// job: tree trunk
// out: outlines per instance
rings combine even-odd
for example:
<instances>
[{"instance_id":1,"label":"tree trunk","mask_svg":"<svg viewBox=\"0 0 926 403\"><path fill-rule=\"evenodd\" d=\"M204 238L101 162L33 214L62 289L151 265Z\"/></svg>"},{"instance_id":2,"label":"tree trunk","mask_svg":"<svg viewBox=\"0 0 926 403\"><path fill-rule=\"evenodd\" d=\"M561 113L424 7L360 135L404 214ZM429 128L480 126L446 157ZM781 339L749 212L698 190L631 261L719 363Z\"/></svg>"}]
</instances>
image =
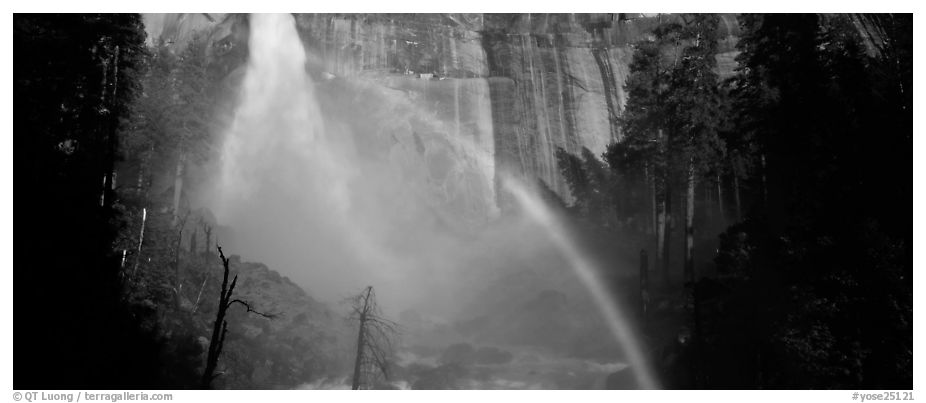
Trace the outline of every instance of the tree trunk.
<instances>
[{"instance_id":1,"label":"tree trunk","mask_svg":"<svg viewBox=\"0 0 926 403\"><path fill-rule=\"evenodd\" d=\"M663 242L663 246L661 252L662 256L661 261L663 267L663 271L667 284L670 282L670 251L671 231L673 227L672 216L672 197L671 186L667 182L665 188L666 186L663 205L664 205L662 214L664 218L662 222Z\"/></svg>"},{"instance_id":2,"label":"tree trunk","mask_svg":"<svg viewBox=\"0 0 926 403\"><path fill-rule=\"evenodd\" d=\"M228 281L229 273L229 260L224 255L220 247L218 249L220 257L222 261L224 272L217 312L209 347L207 355L207 360L201 383L202 388L208 389L214 376L214 372L217 366L217 362L222 350L224 340L228 330L227 321L225 321L226 312L230 304L230 300L237 281L237 274L229 287Z\"/></svg>"},{"instance_id":3,"label":"tree trunk","mask_svg":"<svg viewBox=\"0 0 926 403\"><path fill-rule=\"evenodd\" d=\"M658 225L657 216L656 190L655 179L655 175L650 175L648 163L644 166L645 182L649 192L651 207L651 213L650 226L649 224L647 234L653 234L657 232Z\"/></svg>"},{"instance_id":4,"label":"tree trunk","mask_svg":"<svg viewBox=\"0 0 926 403\"><path fill-rule=\"evenodd\" d=\"M352 384L352 390L359 390L360 386L362 365L364 360L363 360L365 340L365 329L367 318L369 311L369 301L372 291L372 287L367 287L362 309L359 316L359 325L357 346Z\"/></svg>"},{"instance_id":5,"label":"tree trunk","mask_svg":"<svg viewBox=\"0 0 926 403\"><path fill-rule=\"evenodd\" d=\"M694 270L694 261L693 257L694 249L694 232L693 219L695 207L695 192L696 182L694 165L692 161L689 161L687 170L686 197L685 226L685 250L684 273L684 280L686 283L693 282L695 277Z\"/></svg>"},{"instance_id":6,"label":"tree trunk","mask_svg":"<svg viewBox=\"0 0 926 403\"><path fill-rule=\"evenodd\" d=\"M365 318L361 317L360 327L358 333L358 337L352 384L352 390L359 390L360 386L361 370L363 359L364 330L364 324Z\"/></svg>"},{"instance_id":7,"label":"tree trunk","mask_svg":"<svg viewBox=\"0 0 926 403\"><path fill-rule=\"evenodd\" d=\"M658 214L657 218L658 222L657 227L657 264L662 270L663 281L667 286L670 282L669 275L665 265L663 265L664 253L666 242L665 243L666 235L666 225L665 202L663 200L658 203Z\"/></svg>"},{"instance_id":8,"label":"tree trunk","mask_svg":"<svg viewBox=\"0 0 926 403\"><path fill-rule=\"evenodd\" d=\"M198 308L202 295L205 285L209 277L208 274L204 274L202 283L196 299L193 305L191 312L195 314L198 309Z\"/></svg>"},{"instance_id":9,"label":"tree trunk","mask_svg":"<svg viewBox=\"0 0 926 403\"><path fill-rule=\"evenodd\" d=\"M654 167L653 184L653 194L652 196L656 215L657 249L656 253L657 259L657 264L661 267L664 284L668 287L671 282L669 268L669 246L671 211L671 190L665 166L661 170ZM664 156L665 152L664 135L663 130L659 129L657 133L656 141L659 155ZM663 194L661 200L657 195L657 181L660 181L663 186Z\"/></svg>"},{"instance_id":10,"label":"tree trunk","mask_svg":"<svg viewBox=\"0 0 926 403\"><path fill-rule=\"evenodd\" d=\"M109 59L103 55L101 58L101 66L102 78L100 86L101 90L100 97L100 106L101 110L107 110L106 96L106 92L109 64ZM101 168L103 169L102 185L99 202L100 207L105 207L107 198L107 189L110 169L106 168L113 166L109 164L110 159L109 155L105 155L105 166ZM101 129L108 144L112 137L110 130L110 122L105 116L102 120ZM93 50L94 54L97 52L96 45Z\"/></svg>"},{"instance_id":11,"label":"tree trunk","mask_svg":"<svg viewBox=\"0 0 926 403\"><path fill-rule=\"evenodd\" d=\"M652 233L658 232L658 228L659 224L658 215L657 196L656 181L655 177L652 177L650 185L651 191L652 218ZM657 253L658 256L658 250Z\"/></svg>"},{"instance_id":12,"label":"tree trunk","mask_svg":"<svg viewBox=\"0 0 926 403\"><path fill-rule=\"evenodd\" d=\"M208 258L211 249L212 235L212 227L207 224L203 221L202 226L205 237L205 242L204 255Z\"/></svg>"},{"instance_id":13,"label":"tree trunk","mask_svg":"<svg viewBox=\"0 0 926 403\"><path fill-rule=\"evenodd\" d=\"M115 186L115 161L118 144L118 138L116 131L118 125L113 116L112 106L115 105L118 86L118 67L120 51L120 46L115 46L113 57L113 80L110 101L109 113L106 118L108 151L107 158L106 175L104 181L104 201L103 206L108 209L112 206ZM105 90L105 73L104 75L104 92Z\"/></svg>"},{"instance_id":14,"label":"tree trunk","mask_svg":"<svg viewBox=\"0 0 926 403\"><path fill-rule=\"evenodd\" d=\"M205 369L201 381L201 385L204 389L208 389L214 376L214 372L217 366L218 359L221 354L228 329L227 322L225 318L228 309L233 303L238 303L244 306L249 313L254 313L269 319L273 319L276 315L270 314L262 313L254 309L248 302L238 299L231 300L237 281L237 276L236 274L230 285L228 284L229 270L229 259L224 256L221 247L217 246L218 252L224 268L224 273L217 312L209 347Z\"/></svg>"},{"instance_id":15,"label":"tree trunk","mask_svg":"<svg viewBox=\"0 0 926 403\"><path fill-rule=\"evenodd\" d=\"M190 235L189 254L195 259L197 248L198 250L198 239L196 229L194 225L193 231Z\"/></svg>"},{"instance_id":16,"label":"tree trunk","mask_svg":"<svg viewBox=\"0 0 926 403\"><path fill-rule=\"evenodd\" d=\"M648 269L648 256L646 250L642 249L640 252L640 281L641 309L640 314L642 319L645 321L647 314L650 297L649 296L649 288L648 286L649 282Z\"/></svg>"},{"instance_id":17,"label":"tree trunk","mask_svg":"<svg viewBox=\"0 0 926 403\"><path fill-rule=\"evenodd\" d=\"M105 205L107 191L107 187L108 175L104 173L102 179L100 199L100 207L104 207Z\"/></svg>"},{"instance_id":18,"label":"tree trunk","mask_svg":"<svg viewBox=\"0 0 926 403\"><path fill-rule=\"evenodd\" d=\"M114 50L113 63L113 78L112 99L111 103L115 103L116 99L118 84L118 77L119 71L118 67L120 51L120 47L117 45Z\"/></svg>"},{"instance_id":19,"label":"tree trunk","mask_svg":"<svg viewBox=\"0 0 926 403\"><path fill-rule=\"evenodd\" d=\"M181 152L177 162L174 185L173 204L173 214L172 225L176 225L179 216L181 197L182 193L185 158L184 154Z\"/></svg>"},{"instance_id":20,"label":"tree trunk","mask_svg":"<svg viewBox=\"0 0 926 403\"><path fill-rule=\"evenodd\" d=\"M180 269L180 262L182 235L188 215L185 215L178 223L177 237L172 264L175 278L175 306L178 311L181 307L181 295L183 282L182 281Z\"/></svg>"},{"instance_id":21,"label":"tree trunk","mask_svg":"<svg viewBox=\"0 0 926 403\"><path fill-rule=\"evenodd\" d=\"M739 221L742 219L741 203L740 198L739 173L737 167L736 161L734 161L732 167L733 173L734 198L736 210L736 220Z\"/></svg>"},{"instance_id":22,"label":"tree trunk","mask_svg":"<svg viewBox=\"0 0 926 403\"><path fill-rule=\"evenodd\" d=\"M146 208L143 208L141 227L138 242L135 260L133 271L133 276L134 276L138 268L139 263L141 259L141 253L144 237L145 228L146 220Z\"/></svg>"},{"instance_id":23,"label":"tree trunk","mask_svg":"<svg viewBox=\"0 0 926 403\"><path fill-rule=\"evenodd\" d=\"M693 364L693 375L694 387L700 389L701 387L701 380L704 376L701 370L703 358L702 355L702 329L700 304L702 298L701 293L696 285L692 285L691 289L693 308L694 325L693 338L694 355Z\"/></svg>"},{"instance_id":24,"label":"tree trunk","mask_svg":"<svg viewBox=\"0 0 926 403\"><path fill-rule=\"evenodd\" d=\"M722 178L719 172L716 174L717 186L717 192L718 198L717 196L719 212L719 218L722 225L724 223L725 215L725 211L723 201L723 187Z\"/></svg>"},{"instance_id":25,"label":"tree trunk","mask_svg":"<svg viewBox=\"0 0 926 403\"><path fill-rule=\"evenodd\" d=\"M711 224L715 223L714 219L714 215L713 206L715 205L713 197L714 195L714 189L708 189L703 192L702 206L708 207L704 210L707 218L707 222Z\"/></svg>"}]
</instances>

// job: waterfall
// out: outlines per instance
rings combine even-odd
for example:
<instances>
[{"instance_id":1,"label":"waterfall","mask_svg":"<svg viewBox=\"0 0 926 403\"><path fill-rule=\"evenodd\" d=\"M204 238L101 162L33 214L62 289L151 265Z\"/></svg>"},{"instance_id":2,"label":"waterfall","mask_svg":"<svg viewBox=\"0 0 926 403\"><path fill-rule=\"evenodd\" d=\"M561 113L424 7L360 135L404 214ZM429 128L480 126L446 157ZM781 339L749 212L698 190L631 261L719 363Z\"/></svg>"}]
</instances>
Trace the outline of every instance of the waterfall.
<instances>
[{"instance_id":1,"label":"waterfall","mask_svg":"<svg viewBox=\"0 0 926 403\"><path fill-rule=\"evenodd\" d=\"M492 106L478 101L488 96L491 84L484 81L425 81L404 77L390 82L392 87L377 87L357 77L313 83L307 71L307 55L291 15L256 14L251 17L249 46L250 54L233 121L225 133L220 174L211 206L220 224L233 228L235 250L225 249L288 274L313 295L332 300L373 284L383 306L452 311L462 301L474 298L476 281L508 266L544 266L568 276L570 271L589 295L627 357L641 387L652 388L656 386L633 330L598 277L600 272L538 198L496 166L495 140L489 119ZM496 176L525 213L472 228L457 224L453 215L468 209L494 219L493 208L469 204L474 200L493 203ZM526 89L537 110L546 110L545 93L550 91L539 74L540 86ZM545 117L533 120L532 126L543 130L545 141L550 142L551 122ZM425 109L427 104L446 102L444 118ZM419 101L402 95L401 88L427 92ZM466 96L475 96L475 111L460 107ZM434 199L434 192L449 196L450 200ZM525 66L534 74L533 55ZM337 72L350 71L342 65Z\"/></svg>"},{"instance_id":2,"label":"waterfall","mask_svg":"<svg viewBox=\"0 0 926 403\"><path fill-rule=\"evenodd\" d=\"M351 169L344 161L332 140L326 137L323 119L310 81L305 72L306 55L290 15L256 14L251 19L250 57L238 108L224 145L221 187L224 200L241 198L250 199L268 186L288 186L298 182L326 189L319 201L339 211L343 211L350 205L345 188ZM227 211L221 207L218 212L221 218Z\"/></svg>"},{"instance_id":3,"label":"waterfall","mask_svg":"<svg viewBox=\"0 0 926 403\"><path fill-rule=\"evenodd\" d=\"M220 224L232 228L230 239L219 240L229 251L287 273L296 273L293 279L322 299L335 299L369 284L375 284L383 299L405 300L426 297L406 292L410 284L436 294L442 286L451 287L454 280L448 272L462 271L464 256L472 253L459 245L460 233L467 231L460 218L469 211L483 226L494 210L494 162L472 155L491 152L491 128L478 121L489 116L482 108L467 117L478 122L463 135L454 135L462 124L442 120L387 88L371 87L358 78L313 83L307 71L307 61L313 58L304 48L291 15L254 14L250 21L249 58L232 124L226 131L221 154L221 173L209 206ZM484 86L466 86L453 81L429 82L408 78L399 85L434 88L436 99L446 99L457 109L458 97L485 95ZM357 99L358 92L368 96Z\"/></svg>"},{"instance_id":4,"label":"waterfall","mask_svg":"<svg viewBox=\"0 0 926 403\"><path fill-rule=\"evenodd\" d=\"M357 166L352 160L352 138L327 126L319 106L314 86L305 71L306 55L292 16L285 14L254 14L250 20L249 59L234 118L226 133L222 151L221 174L213 207L219 223L233 227L235 253L292 270L301 267L327 268L335 264L335 255L354 256L344 238L352 234L344 228L352 222L349 216L354 198L350 193L350 186L357 173ZM321 281L326 270L316 270L323 276L312 278ZM294 254L293 251L328 252ZM352 261L347 266L360 264Z\"/></svg>"}]
</instances>

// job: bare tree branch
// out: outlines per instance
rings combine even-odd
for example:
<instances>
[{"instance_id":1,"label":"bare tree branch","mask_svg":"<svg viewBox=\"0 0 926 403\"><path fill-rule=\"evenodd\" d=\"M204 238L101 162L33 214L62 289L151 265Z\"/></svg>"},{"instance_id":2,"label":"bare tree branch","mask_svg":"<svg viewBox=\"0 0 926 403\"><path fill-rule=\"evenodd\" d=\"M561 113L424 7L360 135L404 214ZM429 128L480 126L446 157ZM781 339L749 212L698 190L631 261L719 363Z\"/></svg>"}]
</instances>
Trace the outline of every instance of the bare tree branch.
<instances>
[{"instance_id":1,"label":"bare tree branch","mask_svg":"<svg viewBox=\"0 0 926 403\"><path fill-rule=\"evenodd\" d=\"M231 300L236 285L238 276L236 274L229 287L228 280L230 270L229 265L230 260L225 256L221 247L217 245L219 256L222 262L224 271L223 276L219 299L219 303L208 352L206 366L202 377L201 384L203 388L209 388L212 381L217 375L214 375L215 370L224 345L225 338L228 331L228 324L225 318L227 311L233 303L239 303L245 306L248 312L252 312L272 320L276 315L262 313L251 308L250 304L240 299Z\"/></svg>"},{"instance_id":2,"label":"bare tree branch","mask_svg":"<svg viewBox=\"0 0 926 403\"><path fill-rule=\"evenodd\" d=\"M240 299L236 299L228 302L228 307L235 303L238 303L246 307L247 312L251 312L261 316L269 319L273 319L277 317L277 314L268 313L264 313L256 310L251 307L248 303Z\"/></svg>"},{"instance_id":3,"label":"bare tree branch","mask_svg":"<svg viewBox=\"0 0 926 403\"><path fill-rule=\"evenodd\" d=\"M359 325L358 332L357 351L355 361L352 389L360 389L363 385L370 386L377 375L376 371L369 372L374 369L386 379L389 379L389 359L393 353L393 346L392 339L398 335L398 324L381 316L372 286L368 286L359 294L348 299L352 304L352 312L348 319L357 321Z\"/></svg>"}]
</instances>

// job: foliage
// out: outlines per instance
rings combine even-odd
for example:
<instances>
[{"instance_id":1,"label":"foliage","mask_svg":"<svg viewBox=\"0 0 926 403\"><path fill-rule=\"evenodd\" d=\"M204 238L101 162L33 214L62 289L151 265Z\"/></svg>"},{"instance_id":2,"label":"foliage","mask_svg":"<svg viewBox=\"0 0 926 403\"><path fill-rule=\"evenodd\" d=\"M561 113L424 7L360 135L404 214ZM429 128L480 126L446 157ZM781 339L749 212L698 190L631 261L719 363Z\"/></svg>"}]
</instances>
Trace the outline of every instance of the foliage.
<instances>
[{"instance_id":1,"label":"foliage","mask_svg":"<svg viewBox=\"0 0 926 403\"><path fill-rule=\"evenodd\" d=\"M619 215L649 218L648 178L653 181L655 201L685 179L685 168L693 168L699 183L710 177L719 191L702 186L700 192L709 199L733 184L736 201L746 200L740 220L720 235L713 262L695 288L696 309L687 311L696 342L679 354L688 358L662 368L669 387L776 388L910 387L912 376L912 292L908 211L896 205L910 199L910 160L906 158L912 142L911 57L912 18L902 15L742 15L736 76L719 83L715 71L717 17L709 15L682 16L658 26L653 36L633 45L635 50L625 88L629 98L620 122L624 138L609 146L603 158L611 169L605 185L594 179L587 159L557 153L562 173L585 217L594 222L604 216L591 213L593 196L608 186Z\"/></svg>"},{"instance_id":2,"label":"foliage","mask_svg":"<svg viewBox=\"0 0 926 403\"><path fill-rule=\"evenodd\" d=\"M613 221L614 201L614 190L612 174L600 160L588 148L583 148L580 156L573 155L561 148L557 148L556 157L562 174L575 200L569 208L580 217L592 218L601 225L607 226ZM554 200L553 205L559 204L560 200L546 195L547 200Z\"/></svg>"},{"instance_id":3,"label":"foliage","mask_svg":"<svg viewBox=\"0 0 926 403\"><path fill-rule=\"evenodd\" d=\"M144 31L139 14L18 14L13 17L14 71L14 153L17 217L29 217L29 225L16 225L14 276L17 284L14 326L18 353L14 360L16 388L58 388L78 385L105 388L140 387L159 384L157 357L160 345L151 334L140 329L130 311L119 302L119 258L111 249L120 207L114 202L112 186L102 186L102 179L111 176L120 140L115 134L129 117L127 107L136 96L145 57ZM54 363L55 371L49 371L48 363Z\"/></svg>"},{"instance_id":4,"label":"foliage","mask_svg":"<svg viewBox=\"0 0 926 403\"><path fill-rule=\"evenodd\" d=\"M733 295L720 301L725 311L710 318L706 337L714 339L706 347L751 359L733 360L752 368L752 379L739 378L745 385L767 387L907 387L911 384L912 340L912 289L910 281L909 236L905 217L888 206L909 189L897 176L906 163L892 153L910 138L906 127L911 117L898 91L903 85L886 65L897 65L886 53L870 56L863 51L863 33L845 16L762 16L744 16L740 61L742 67L734 85L736 128L754 141L758 151L768 156L768 201L765 208L754 210L752 219L722 235L716 263ZM749 346L731 341L736 330L757 344ZM895 30L885 43L902 42L909 33ZM737 379L714 366L714 379ZM874 142L866 139L873 129L885 134ZM891 122L880 120L890 114Z\"/></svg>"}]
</instances>

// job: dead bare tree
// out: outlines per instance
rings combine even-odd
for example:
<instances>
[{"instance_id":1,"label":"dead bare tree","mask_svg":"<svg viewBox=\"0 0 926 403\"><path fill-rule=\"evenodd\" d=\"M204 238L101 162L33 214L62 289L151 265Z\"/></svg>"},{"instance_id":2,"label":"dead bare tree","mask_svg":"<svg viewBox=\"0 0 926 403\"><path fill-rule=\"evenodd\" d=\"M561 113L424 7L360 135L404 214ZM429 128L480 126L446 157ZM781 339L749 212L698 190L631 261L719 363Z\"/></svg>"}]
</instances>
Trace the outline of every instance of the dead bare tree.
<instances>
[{"instance_id":1,"label":"dead bare tree","mask_svg":"<svg viewBox=\"0 0 926 403\"><path fill-rule=\"evenodd\" d=\"M394 322L384 318L377 304L374 291L372 286L368 286L359 295L349 298L352 305L352 312L349 319L358 322L358 337L352 385L352 390L357 390L364 386L371 387L378 372L384 379L389 380L389 370L388 361L393 351L393 340L398 334L398 325Z\"/></svg>"},{"instance_id":2,"label":"dead bare tree","mask_svg":"<svg viewBox=\"0 0 926 403\"><path fill-rule=\"evenodd\" d=\"M191 211L187 210L187 211L180 220L176 224L176 232L177 230L176 241L174 247L174 254L172 264L175 279L175 285L173 286L174 296L174 301L176 309L180 309L181 305L183 283L180 271L180 266L181 244L183 231Z\"/></svg>"},{"instance_id":3,"label":"dead bare tree","mask_svg":"<svg viewBox=\"0 0 926 403\"><path fill-rule=\"evenodd\" d=\"M221 247L217 245L217 249L224 268L224 274L221 288L218 308L207 355L206 365L201 381L203 389L208 389L214 377L214 372L217 366L218 359L221 354L226 335L228 331L228 325L225 319L226 312L234 303L242 304L248 311L269 319L273 319L276 315L263 313L253 309L249 303L239 299L232 299L233 294L237 281L237 273L229 286L228 280L229 274L229 259L225 257Z\"/></svg>"},{"instance_id":4,"label":"dead bare tree","mask_svg":"<svg viewBox=\"0 0 926 403\"><path fill-rule=\"evenodd\" d=\"M205 288L206 283L208 279L208 275L204 275L203 280L195 301L193 304L191 312L195 314L198 309L199 305L202 295L203 291Z\"/></svg>"}]
</instances>

